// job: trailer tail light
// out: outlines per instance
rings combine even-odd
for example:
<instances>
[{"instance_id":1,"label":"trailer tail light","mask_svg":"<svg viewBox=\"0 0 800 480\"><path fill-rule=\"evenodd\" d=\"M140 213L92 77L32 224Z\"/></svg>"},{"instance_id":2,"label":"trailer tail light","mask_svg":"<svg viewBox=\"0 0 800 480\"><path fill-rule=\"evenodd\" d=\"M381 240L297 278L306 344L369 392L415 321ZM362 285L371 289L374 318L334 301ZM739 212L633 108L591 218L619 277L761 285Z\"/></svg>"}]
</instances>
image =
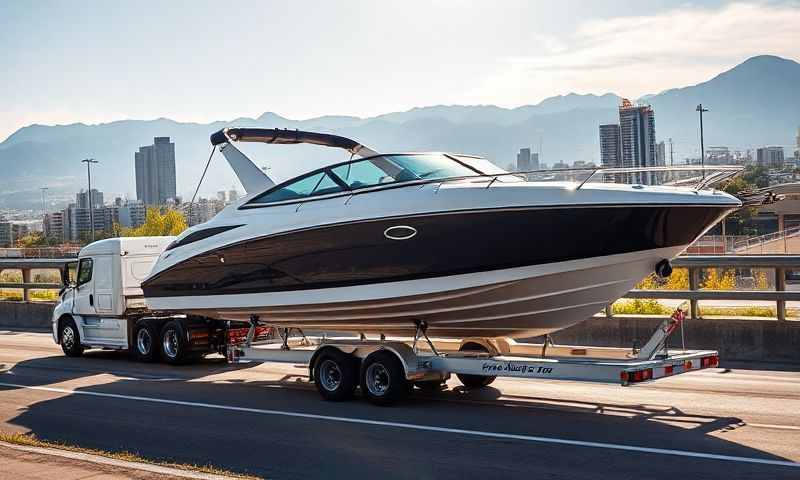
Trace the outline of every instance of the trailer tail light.
<instances>
[{"instance_id":1,"label":"trailer tail light","mask_svg":"<svg viewBox=\"0 0 800 480\"><path fill-rule=\"evenodd\" d=\"M687 371L692 369L693 367L692 361L690 360L688 360L684 362L684 371Z\"/></svg>"},{"instance_id":2,"label":"trailer tail light","mask_svg":"<svg viewBox=\"0 0 800 480\"><path fill-rule=\"evenodd\" d=\"M621 379L624 384L636 383L645 381L653 379L653 371L652 367L647 369L634 371L623 371L621 374Z\"/></svg>"},{"instance_id":3,"label":"trailer tail light","mask_svg":"<svg viewBox=\"0 0 800 480\"><path fill-rule=\"evenodd\" d=\"M718 356L710 356L708 357L703 357L701 360L701 368L713 368L718 366L719 364L719 360Z\"/></svg>"},{"instance_id":4,"label":"trailer tail light","mask_svg":"<svg viewBox=\"0 0 800 480\"><path fill-rule=\"evenodd\" d=\"M664 375L667 376L672 375L674 372L674 368L672 365L668 365L664 367Z\"/></svg>"}]
</instances>

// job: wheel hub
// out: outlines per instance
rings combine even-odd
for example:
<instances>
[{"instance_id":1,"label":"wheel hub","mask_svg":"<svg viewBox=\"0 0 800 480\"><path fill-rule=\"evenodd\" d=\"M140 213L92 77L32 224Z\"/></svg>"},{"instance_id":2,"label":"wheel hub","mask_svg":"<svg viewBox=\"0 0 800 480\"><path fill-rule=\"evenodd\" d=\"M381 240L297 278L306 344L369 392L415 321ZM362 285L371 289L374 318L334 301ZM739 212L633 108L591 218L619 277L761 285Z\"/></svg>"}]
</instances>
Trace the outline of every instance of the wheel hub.
<instances>
[{"instance_id":1,"label":"wheel hub","mask_svg":"<svg viewBox=\"0 0 800 480\"><path fill-rule=\"evenodd\" d=\"M338 365L333 360L325 359L320 366L320 379L321 385L325 390L333 392L340 387L342 380L342 374Z\"/></svg>"},{"instance_id":2,"label":"wheel hub","mask_svg":"<svg viewBox=\"0 0 800 480\"><path fill-rule=\"evenodd\" d=\"M74 332L71 326L64 327L62 334L62 345L68 349L73 348L75 341L75 337Z\"/></svg>"},{"instance_id":3,"label":"wheel hub","mask_svg":"<svg viewBox=\"0 0 800 480\"><path fill-rule=\"evenodd\" d=\"M138 331L137 338L137 348L140 354L144 355L148 355L150 353L152 346L152 338L149 331L143 328Z\"/></svg>"},{"instance_id":4,"label":"wheel hub","mask_svg":"<svg viewBox=\"0 0 800 480\"><path fill-rule=\"evenodd\" d=\"M164 334L163 345L163 349L166 354L171 358L177 357L178 351L178 340L177 333L173 330L169 330Z\"/></svg>"},{"instance_id":5,"label":"wheel hub","mask_svg":"<svg viewBox=\"0 0 800 480\"><path fill-rule=\"evenodd\" d=\"M366 385L370 393L375 396L383 396L389 388L390 384L390 378L389 373L386 367L379 363L373 363L367 368L366 375Z\"/></svg>"}]
</instances>

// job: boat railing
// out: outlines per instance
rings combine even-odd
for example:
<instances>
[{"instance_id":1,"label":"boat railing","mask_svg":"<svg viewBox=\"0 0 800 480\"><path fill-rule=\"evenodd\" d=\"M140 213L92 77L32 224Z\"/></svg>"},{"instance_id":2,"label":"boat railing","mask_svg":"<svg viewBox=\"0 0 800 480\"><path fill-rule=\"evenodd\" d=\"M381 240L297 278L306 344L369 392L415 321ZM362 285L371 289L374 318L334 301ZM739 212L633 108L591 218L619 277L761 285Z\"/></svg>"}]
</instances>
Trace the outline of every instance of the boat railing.
<instances>
[{"instance_id":1,"label":"boat railing","mask_svg":"<svg viewBox=\"0 0 800 480\"><path fill-rule=\"evenodd\" d=\"M743 166L729 165L702 167L688 165L684 166L621 167L584 167L520 171L473 176L468 178L486 178L490 180L487 188L504 179L513 177L523 180L540 182L555 181L570 181L576 183L576 190L581 188L588 183L616 183L650 185L682 186L698 190L712 186L734 177L744 170ZM443 179L442 182L462 180L464 176L459 178Z\"/></svg>"}]
</instances>

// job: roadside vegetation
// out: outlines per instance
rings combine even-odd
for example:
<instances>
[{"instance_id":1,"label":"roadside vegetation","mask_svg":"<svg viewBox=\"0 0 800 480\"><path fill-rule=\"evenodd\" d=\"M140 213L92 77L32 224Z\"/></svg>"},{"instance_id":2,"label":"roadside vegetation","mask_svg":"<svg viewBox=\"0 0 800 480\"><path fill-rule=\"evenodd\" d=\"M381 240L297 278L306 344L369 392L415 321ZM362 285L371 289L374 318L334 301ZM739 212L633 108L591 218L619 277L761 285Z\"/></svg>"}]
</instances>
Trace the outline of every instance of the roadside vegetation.
<instances>
[{"instance_id":1,"label":"roadside vegetation","mask_svg":"<svg viewBox=\"0 0 800 480\"><path fill-rule=\"evenodd\" d=\"M80 453L95 455L122 461L144 463L189 471L230 477L238 479L253 480L259 480L259 477L232 472L209 464L205 465L192 465L147 459L135 453L126 451L112 452L75 446L60 442L47 441L38 439L34 434L10 433L0 431L0 441L12 444L25 446L57 449Z\"/></svg>"}]
</instances>

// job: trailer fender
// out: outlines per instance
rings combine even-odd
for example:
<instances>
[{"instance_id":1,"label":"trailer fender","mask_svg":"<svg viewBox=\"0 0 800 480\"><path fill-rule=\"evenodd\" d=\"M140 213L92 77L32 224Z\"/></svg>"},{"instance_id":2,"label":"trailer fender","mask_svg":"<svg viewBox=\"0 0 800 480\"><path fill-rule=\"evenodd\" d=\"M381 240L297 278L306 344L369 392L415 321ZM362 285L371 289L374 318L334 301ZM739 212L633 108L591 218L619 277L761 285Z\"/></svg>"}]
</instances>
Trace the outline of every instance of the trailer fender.
<instances>
[{"instance_id":1,"label":"trailer fender","mask_svg":"<svg viewBox=\"0 0 800 480\"><path fill-rule=\"evenodd\" d=\"M317 381L314 377L314 368L320 355L327 352L332 351L351 356L360 363L362 359L353 354L355 348L350 348L343 346L324 345L317 349L313 354L308 364L310 381Z\"/></svg>"}]
</instances>

